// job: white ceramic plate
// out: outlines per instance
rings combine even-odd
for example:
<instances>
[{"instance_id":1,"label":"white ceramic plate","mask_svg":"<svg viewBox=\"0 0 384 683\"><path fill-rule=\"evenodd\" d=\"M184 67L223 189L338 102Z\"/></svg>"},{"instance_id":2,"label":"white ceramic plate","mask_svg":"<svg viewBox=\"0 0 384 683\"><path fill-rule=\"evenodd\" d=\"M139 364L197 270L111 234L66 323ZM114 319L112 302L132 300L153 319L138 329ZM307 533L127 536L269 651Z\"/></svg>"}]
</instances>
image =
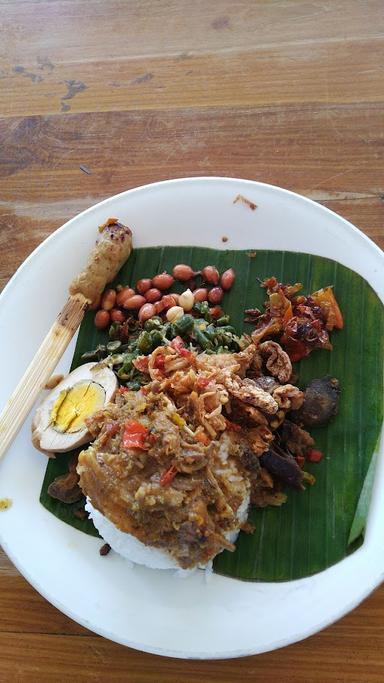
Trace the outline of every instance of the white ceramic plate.
<instances>
[{"instance_id":1,"label":"white ceramic plate","mask_svg":"<svg viewBox=\"0 0 384 683\"><path fill-rule=\"evenodd\" d=\"M261 653L302 639L318 631L352 609L384 579L384 545L382 541L382 512L384 501L384 465L380 458L365 543L357 552L329 569L310 578L282 583L249 583L214 575L207 584L202 571L182 581L165 572L136 567L132 569L117 555L99 556L100 541L75 530L55 518L39 504L39 494L46 464L44 457L30 443L30 417L0 466L0 497L7 496L13 500L13 507L0 514L0 540L6 552L25 578L53 605L84 626L114 641L148 652L183 658L226 658ZM128 191L98 204L68 222L41 245L25 262L5 289L0 300L1 377L0 404L4 404L64 302L70 281L83 265L96 236L97 226L110 216L116 216L132 227L136 246L192 244L220 248L262 248L304 251L335 259L360 273L384 300L383 254L370 240L345 220L314 202L279 188L251 181L212 177L167 181ZM233 200L239 192L257 204L256 212ZM73 344L59 365L68 370L73 349ZM230 239L224 245L223 235Z\"/></svg>"}]
</instances>

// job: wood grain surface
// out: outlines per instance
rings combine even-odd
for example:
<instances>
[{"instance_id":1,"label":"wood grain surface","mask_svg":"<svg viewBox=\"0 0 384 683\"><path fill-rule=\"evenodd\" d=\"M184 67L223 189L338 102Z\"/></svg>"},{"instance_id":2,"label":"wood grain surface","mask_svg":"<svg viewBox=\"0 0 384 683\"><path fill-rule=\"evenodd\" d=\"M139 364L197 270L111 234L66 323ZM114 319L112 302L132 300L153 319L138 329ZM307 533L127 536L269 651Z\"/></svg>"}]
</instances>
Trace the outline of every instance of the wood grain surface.
<instances>
[{"instance_id":1,"label":"wood grain surface","mask_svg":"<svg viewBox=\"0 0 384 683\"><path fill-rule=\"evenodd\" d=\"M75 214L102 199L130 187L167 178L198 175L228 175L262 180L300 192L349 219L383 248L384 190L384 16L382 0L157 0L0 0L0 283L3 287L24 259L46 236ZM193 681L279 681L285 683L381 683L384 679L384 587L379 589L351 614L311 639L276 652L238 660L210 662L185 662L143 654L106 641L72 622L41 598L27 583L0 550L0 683L62 681L131 681L139 683Z\"/></svg>"}]
</instances>

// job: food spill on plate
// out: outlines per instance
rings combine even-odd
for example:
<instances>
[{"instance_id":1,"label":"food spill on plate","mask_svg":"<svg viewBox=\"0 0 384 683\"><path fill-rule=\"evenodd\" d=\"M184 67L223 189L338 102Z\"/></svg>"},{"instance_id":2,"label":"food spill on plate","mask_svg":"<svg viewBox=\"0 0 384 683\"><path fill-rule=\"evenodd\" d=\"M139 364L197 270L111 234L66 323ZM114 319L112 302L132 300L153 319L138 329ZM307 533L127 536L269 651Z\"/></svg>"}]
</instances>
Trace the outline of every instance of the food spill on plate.
<instances>
[{"instance_id":1,"label":"food spill on plate","mask_svg":"<svg viewBox=\"0 0 384 683\"><path fill-rule=\"evenodd\" d=\"M194 271L189 264L176 264L171 272L153 273L137 282L108 287L99 298L95 294L99 280L98 263L91 268L95 281L78 279L76 286L93 302L95 327L108 331L108 341L82 355L85 362L54 388L38 408L33 423L33 442L36 447L51 454L90 443L71 464L69 472L58 477L50 486L49 494L68 504L85 496L85 509L108 546L131 561L161 569L206 567L222 549L233 551L240 528L251 534L253 529L247 521L249 507L281 506L287 499L286 486L302 490L316 480L304 470L306 460L317 463L322 457L306 427L325 423L337 413L340 388L336 377L315 378L306 389L295 386L292 362L304 358L317 349L332 350L331 331L343 328L343 318L331 286L303 296L301 284L282 284L273 276L260 283L268 295L263 310L249 309L244 313L253 326L251 335L238 335L225 312L225 295L236 284L236 273L231 267L221 274L213 263ZM186 288L179 294L171 290L177 281ZM106 265L102 266L104 282Z\"/></svg>"}]
</instances>

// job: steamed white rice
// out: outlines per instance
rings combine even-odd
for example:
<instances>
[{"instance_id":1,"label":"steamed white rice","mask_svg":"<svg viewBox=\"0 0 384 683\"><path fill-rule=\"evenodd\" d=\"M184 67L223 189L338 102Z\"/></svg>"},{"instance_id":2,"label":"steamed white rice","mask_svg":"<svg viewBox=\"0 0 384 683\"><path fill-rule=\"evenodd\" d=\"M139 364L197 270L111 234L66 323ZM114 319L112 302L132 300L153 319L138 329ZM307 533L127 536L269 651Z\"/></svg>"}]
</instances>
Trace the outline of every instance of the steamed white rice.
<instances>
[{"instance_id":1,"label":"steamed white rice","mask_svg":"<svg viewBox=\"0 0 384 683\"><path fill-rule=\"evenodd\" d=\"M104 540L116 552L132 563L145 566L154 569L168 569L179 570L178 573L185 574L190 574L192 570L182 570L170 554L165 551L146 545L130 534L120 530L108 519L94 507L87 497L85 508L89 514L96 528ZM247 496L243 501L238 510L237 515L240 524L246 521L250 502L249 492ZM230 543L235 543L239 533L239 529L235 529L224 534ZM211 567L211 562L207 564Z\"/></svg>"}]
</instances>

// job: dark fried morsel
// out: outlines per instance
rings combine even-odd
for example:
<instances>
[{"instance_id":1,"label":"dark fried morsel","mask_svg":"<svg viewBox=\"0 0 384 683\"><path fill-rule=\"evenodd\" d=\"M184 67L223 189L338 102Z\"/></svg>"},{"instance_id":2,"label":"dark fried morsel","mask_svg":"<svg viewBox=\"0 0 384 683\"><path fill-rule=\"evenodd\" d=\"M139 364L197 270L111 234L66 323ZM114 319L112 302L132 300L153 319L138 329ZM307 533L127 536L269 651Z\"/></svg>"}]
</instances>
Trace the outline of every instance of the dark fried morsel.
<instances>
[{"instance_id":1,"label":"dark fried morsel","mask_svg":"<svg viewBox=\"0 0 384 683\"><path fill-rule=\"evenodd\" d=\"M79 475L75 472L67 472L69 473L57 477L48 487L48 494L52 497L66 504L74 503L80 500L84 496L79 486Z\"/></svg>"},{"instance_id":2,"label":"dark fried morsel","mask_svg":"<svg viewBox=\"0 0 384 683\"><path fill-rule=\"evenodd\" d=\"M244 467L248 472L251 484L251 504L258 508L263 508L269 506L281 506L286 500L286 496L280 492L279 484L276 485L271 476L266 470L261 467L261 458L248 448L241 456L241 461Z\"/></svg>"},{"instance_id":3,"label":"dark fried morsel","mask_svg":"<svg viewBox=\"0 0 384 683\"><path fill-rule=\"evenodd\" d=\"M303 471L301 470L294 457L286 453L280 449L280 453L270 448L270 449L261 455L259 459L262 466L271 474L291 486L298 489L303 489Z\"/></svg>"},{"instance_id":4,"label":"dark fried morsel","mask_svg":"<svg viewBox=\"0 0 384 683\"><path fill-rule=\"evenodd\" d=\"M315 442L311 435L306 430L294 423L286 419L282 425L280 433L280 442L284 449L287 449L296 456L300 455L304 456L307 450L313 446Z\"/></svg>"},{"instance_id":5,"label":"dark fried morsel","mask_svg":"<svg viewBox=\"0 0 384 683\"><path fill-rule=\"evenodd\" d=\"M108 555L111 549L111 546L107 543L106 543L99 549L99 553L101 556L105 556Z\"/></svg>"},{"instance_id":6,"label":"dark fried morsel","mask_svg":"<svg viewBox=\"0 0 384 683\"><path fill-rule=\"evenodd\" d=\"M75 472L76 474L76 470L78 462L78 457L79 453L77 452L75 452L70 458L68 464L68 471L71 472Z\"/></svg>"},{"instance_id":7,"label":"dark fried morsel","mask_svg":"<svg viewBox=\"0 0 384 683\"><path fill-rule=\"evenodd\" d=\"M245 468L251 472L258 472L260 469L260 459L251 449L246 449L242 455L241 460Z\"/></svg>"},{"instance_id":8,"label":"dark fried morsel","mask_svg":"<svg viewBox=\"0 0 384 683\"><path fill-rule=\"evenodd\" d=\"M271 394L273 393L274 389L280 386L279 382L273 377L265 375L261 375L254 380L257 387Z\"/></svg>"},{"instance_id":9,"label":"dark fried morsel","mask_svg":"<svg viewBox=\"0 0 384 683\"><path fill-rule=\"evenodd\" d=\"M322 425L329 421L338 411L340 391L339 381L335 378L328 375L320 379L314 379L307 387L304 394L304 401L302 406L299 410L290 412L290 419L307 427L312 427Z\"/></svg>"}]
</instances>

